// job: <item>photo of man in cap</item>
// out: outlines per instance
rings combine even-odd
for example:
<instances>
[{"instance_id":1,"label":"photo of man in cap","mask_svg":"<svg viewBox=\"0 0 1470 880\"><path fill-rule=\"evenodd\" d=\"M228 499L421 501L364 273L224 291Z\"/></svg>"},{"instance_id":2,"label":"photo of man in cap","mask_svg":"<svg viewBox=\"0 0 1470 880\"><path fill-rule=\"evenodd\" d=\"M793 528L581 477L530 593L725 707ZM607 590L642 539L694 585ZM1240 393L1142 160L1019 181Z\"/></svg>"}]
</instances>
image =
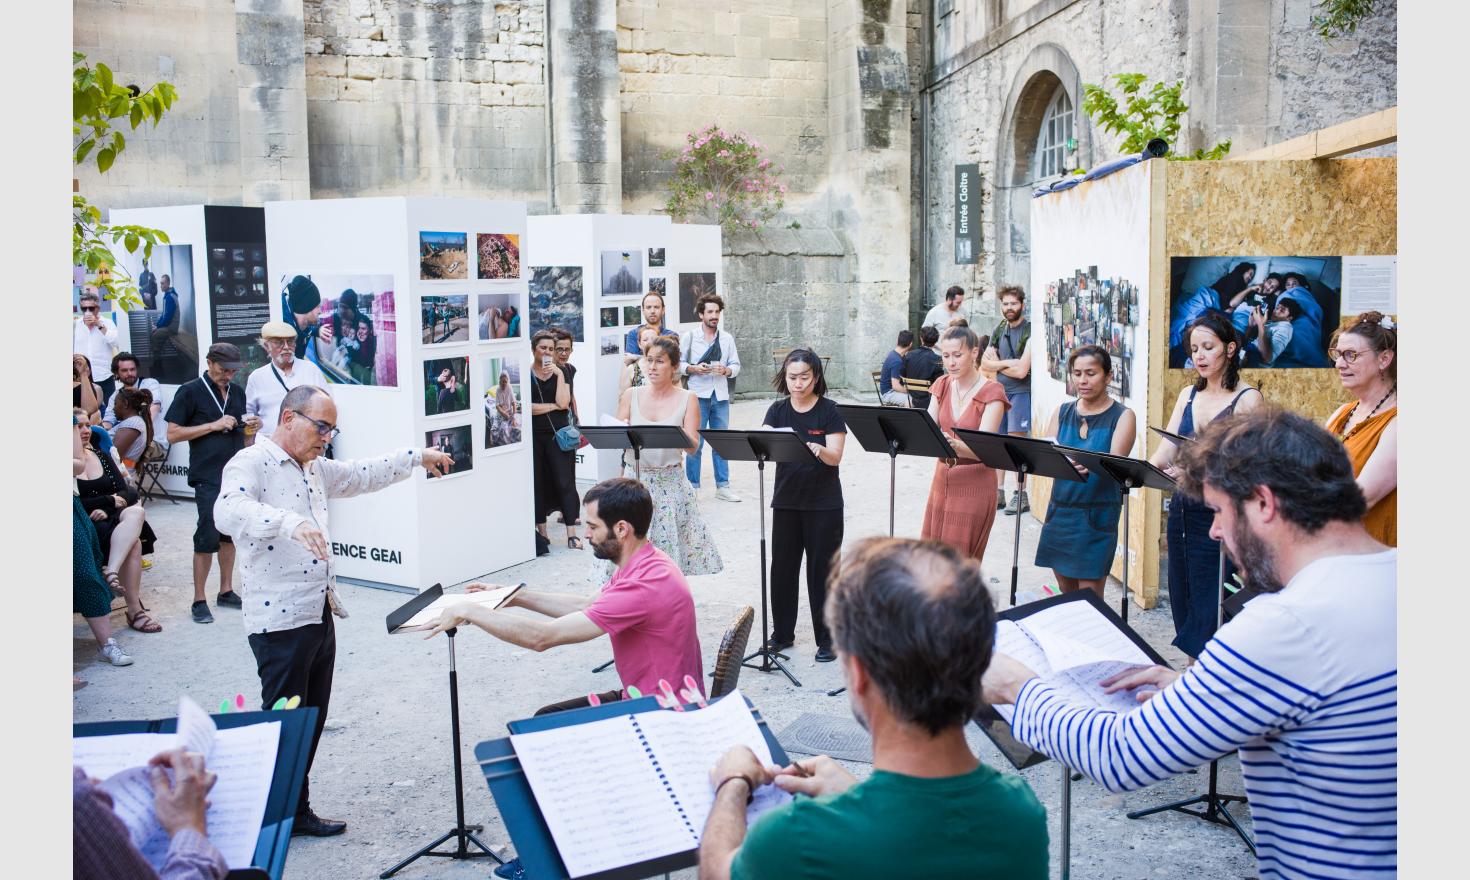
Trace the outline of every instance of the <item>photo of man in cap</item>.
<instances>
[{"instance_id":1,"label":"photo of man in cap","mask_svg":"<svg viewBox=\"0 0 1470 880\"><path fill-rule=\"evenodd\" d=\"M194 599L191 610L195 623L213 622L204 589L215 553L220 557L220 583L217 606L240 609L242 602L232 587L235 549L230 537L219 533L214 524L214 505L219 494L224 466L244 446L246 405L246 392L231 381L242 367L240 350L230 342L211 345L206 356L206 374L180 385L165 416L169 444L189 442L189 464L188 483L194 490L198 514L194 539L193 573Z\"/></svg>"},{"instance_id":2,"label":"photo of man in cap","mask_svg":"<svg viewBox=\"0 0 1470 880\"><path fill-rule=\"evenodd\" d=\"M292 326L296 333L294 356L320 366L320 357L313 342L319 339L329 344L332 340L332 330L330 325L323 325L320 320L320 314L322 297L316 284L307 276L297 275L286 286L282 313L286 322Z\"/></svg>"},{"instance_id":3,"label":"photo of man in cap","mask_svg":"<svg viewBox=\"0 0 1470 880\"><path fill-rule=\"evenodd\" d=\"M250 373L245 386L246 444L252 445L256 434L270 437L278 422L281 402L289 390L300 386L309 385L326 389L327 381L317 364L295 357L295 343L298 335L296 329L284 321L271 321L262 326L260 341L269 358L269 362Z\"/></svg>"}]
</instances>

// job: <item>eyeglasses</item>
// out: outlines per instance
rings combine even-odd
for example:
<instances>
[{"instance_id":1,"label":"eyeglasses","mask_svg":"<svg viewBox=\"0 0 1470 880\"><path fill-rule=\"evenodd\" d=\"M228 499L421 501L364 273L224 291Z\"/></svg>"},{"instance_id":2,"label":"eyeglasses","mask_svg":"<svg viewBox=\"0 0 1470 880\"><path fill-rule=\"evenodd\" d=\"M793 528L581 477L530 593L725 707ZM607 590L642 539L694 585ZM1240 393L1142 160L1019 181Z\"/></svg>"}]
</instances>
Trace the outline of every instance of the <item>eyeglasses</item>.
<instances>
[{"instance_id":1,"label":"eyeglasses","mask_svg":"<svg viewBox=\"0 0 1470 880\"><path fill-rule=\"evenodd\" d=\"M86 312L100 312L100 308L96 306L82 306L79 311Z\"/></svg>"},{"instance_id":2,"label":"eyeglasses","mask_svg":"<svg viewBox=\"0 0 1470 880\"><path fill-rule=\"evenodd\" d=\"M341 432L340 429L324 421L311 418L299 410L289 410L292 412L313 423L319 436L331 440L339 436Z\"/></svg>"},{"instance_id":3,"label":"eyeglasses","mask_svg":"<svg viewBox=\"0 0 1470 880\"><path fill-rule=\"evenodd\" d=\"M1349 350L1329 349L1328 354L1331 361L1335 363L1340 357L1349 365L1354 364L1360 355L1365 353L1361 351L1348 349Z\"/></svg>"}]
</instances>

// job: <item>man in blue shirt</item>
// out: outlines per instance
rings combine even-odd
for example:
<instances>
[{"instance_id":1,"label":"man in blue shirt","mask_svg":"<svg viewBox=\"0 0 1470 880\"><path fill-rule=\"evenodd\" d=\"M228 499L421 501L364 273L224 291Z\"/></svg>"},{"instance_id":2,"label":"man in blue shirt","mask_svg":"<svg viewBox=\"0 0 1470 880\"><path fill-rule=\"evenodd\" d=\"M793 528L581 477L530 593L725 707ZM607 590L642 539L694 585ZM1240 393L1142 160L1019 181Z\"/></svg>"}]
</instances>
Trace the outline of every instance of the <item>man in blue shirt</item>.
<instances>
[{"instance_id":1,"label":"man in blue shirt","mask_svg":"<svg viewBox=\"0 0 1470 880\"><path fill-rule=\"evenodd\" d=\"M656 293L647 293L642 300L643 323L658 328L658 335L677 336L677 332L666 327L663 321L665 309L663 297ZM625 337L624 356L625 365L633 363L641 357L642 353L638 346L638 326L629 329Z\"/></svg>"},{"instance_id":2,"label":"man in blue shirt","mask_svg":"<svg viewBox=\"0 0 1470 880\"><path fill-rule=\"evenodd\" d=\"M156 377L163 373L162 362L164 346L179 334L180 322L180 314L177 290L172 287L170 276L162 275L159 280L162 308L150 336L150 373Z\"/></svg>"},{"instance_id":3,"label":"man in blue shirt","mask_svg":"<svg viewBox=\"0 0 1470 880\"><path fill-rule=\"evenodd\" d=\"M885 357L880 374L880 390L882 402L892 405L908 407L910 403L908 395L904 388L901 375L905 356L910 352L915 334L907 328L899 331L895 348Z\"/></svg>"}]
</instances>

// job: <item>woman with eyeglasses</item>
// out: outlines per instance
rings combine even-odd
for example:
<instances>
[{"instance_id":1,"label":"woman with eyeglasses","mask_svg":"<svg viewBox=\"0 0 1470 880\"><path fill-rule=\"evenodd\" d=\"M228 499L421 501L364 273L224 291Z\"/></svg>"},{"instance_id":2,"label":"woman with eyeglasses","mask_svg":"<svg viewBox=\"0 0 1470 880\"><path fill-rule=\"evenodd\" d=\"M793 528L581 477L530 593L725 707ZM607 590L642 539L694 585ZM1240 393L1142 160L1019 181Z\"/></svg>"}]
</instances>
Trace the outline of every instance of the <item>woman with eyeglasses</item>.
<instances>
[{"instance_id":1,"label":"woman with eyeglasses","mask_svg":"<svg viewBox=\"0 0 1470 880\"><path fill-rule=\"evenodd\" d=\"M1364 520L1365 527L1376 540L1388 546L1397 546L1397 462L1396 323L1376 310L1362 314L1337 335L1328 353L1336 368L1344 389L1355 399L1339 407L1325 426L1343 440L1369 508Z\"/></svg>"},{"instance_id":2,"label":"woman with eyeglasses","mask_svg":"<svg viewBox=\"0 0 1470 880\"><path fill-rule=\"evenodd\" d=\"M1221 593L1219 577L1220 543L1209 536L1214 514L1201 500L1176 491L1169 504L1167 527L1169 604L1177 632L1173 644L1194 660L1215 632ZM1197 380L1179 394L1166 430L1190 439L1216 418L1253 410L1264 400L1258 389L1239 384L1240 341L1232 323L1223 312L1209 311L1190 324L1184 338ZM1172 464L1178 448L1166 439L1149 459L1156 466L1174 475ZM1227 582L1232 568L1227 561L1225 572Z\"/></svg>"}]
</instances>

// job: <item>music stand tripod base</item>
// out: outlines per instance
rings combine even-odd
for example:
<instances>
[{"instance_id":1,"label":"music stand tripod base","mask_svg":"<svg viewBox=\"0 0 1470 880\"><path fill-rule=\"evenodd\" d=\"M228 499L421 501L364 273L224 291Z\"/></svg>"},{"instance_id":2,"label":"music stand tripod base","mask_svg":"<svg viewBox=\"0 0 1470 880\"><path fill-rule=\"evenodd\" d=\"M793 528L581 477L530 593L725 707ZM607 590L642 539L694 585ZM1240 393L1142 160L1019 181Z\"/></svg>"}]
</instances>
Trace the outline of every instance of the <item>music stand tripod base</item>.
<instances>
[{"instance_id":1,"label":"music stand tripod base","mask_svg":"<svg viewBox=\"0 0 1470 880\"><path fill-rule=\"evenodd\" d=\"M449 677L450 685L456 809L457 823L452 829L379 875L380 880L385 880L421 857L440 857L464 860L489 857L499 864L505 864L503 860L475 836L474 832L484 831L482 825L466 825L464 817L464 802L457 681L457 673L455 663L455 628L447 630L449 653ZM457 843L454 850L449 852L437 851L437 847L453 838ZM473 844L480 851L471 850L468 844Z\"/></svg>"}]
</instances>

